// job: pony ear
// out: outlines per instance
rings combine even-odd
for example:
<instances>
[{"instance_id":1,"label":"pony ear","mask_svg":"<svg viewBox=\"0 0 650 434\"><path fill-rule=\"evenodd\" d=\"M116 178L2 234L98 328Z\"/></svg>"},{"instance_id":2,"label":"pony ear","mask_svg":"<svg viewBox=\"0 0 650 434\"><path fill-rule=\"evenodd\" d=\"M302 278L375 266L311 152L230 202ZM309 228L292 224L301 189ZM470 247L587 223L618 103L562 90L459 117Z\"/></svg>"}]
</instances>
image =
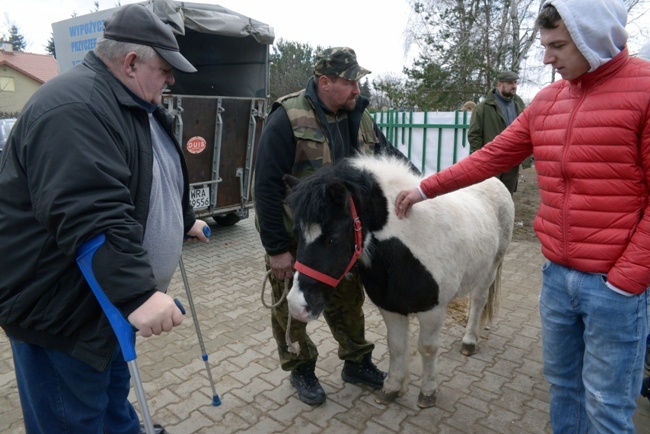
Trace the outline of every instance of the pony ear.
<instances>
[{"instance_id":1,"label":"pony ear","mask_svg":"<svg viewBox=\"0 0 650 434\"><path fill-rule=\"evenodd\" d=\"M300 179L290 174L285 174L282 179L289 188L292 189L300 182Z\"/></svg>"},{"instance_id":2,"label":"pony ear","mask_svg":"<svg viewBox=\"0 0 650 434\"><path fill-rule=\"evenodd\" d=\"M334 204L344 207L347 202L347 195L348 191L346 187L343 183L339 182L332 182L327 185L326 190L327 188L327 193Z\"/></svg>"}]
</instances>

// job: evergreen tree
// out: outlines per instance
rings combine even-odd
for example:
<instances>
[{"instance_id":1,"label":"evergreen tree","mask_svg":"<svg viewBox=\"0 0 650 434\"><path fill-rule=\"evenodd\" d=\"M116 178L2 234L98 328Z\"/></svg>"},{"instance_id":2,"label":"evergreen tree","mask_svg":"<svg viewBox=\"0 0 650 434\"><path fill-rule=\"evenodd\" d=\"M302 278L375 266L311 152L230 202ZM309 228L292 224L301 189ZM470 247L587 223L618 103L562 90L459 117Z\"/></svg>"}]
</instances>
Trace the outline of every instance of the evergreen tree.
<instances>
[{"instance_id":1,"label":"evergreen tree","mask_svg":"<svg viewBox=\"0 0 650 434\"><path fill-rule=\"evenodd\" d=\"M55 46L52 32L51 35L49 39L48 40L48 44L44 47L47 52L52 55L56 58Z\"/></svg>"},{"instance_id":2,"label":"evergreen tree","mask_svg":"<svg viewBox=\"0 0 650 434\"><path fill-rule=\"evenodd\" d=\"M367 77L366 77L364 81L362 83L360 87L360 89L361 95L369 99L371 98L371 91L369 81Z\"/></svg>"},{"instance_id":3,"label":"evergreen tree","mask_svg":"<svg viewBox=\"0 0 650 434\"><path fill-rule=\"evenodd\" d=\"M0 43L11 43L12 47L13 47L13 51L24 51L26 47L26 42L23 35L20 34L18 29L16 25L12 25L10 29L10 33L8 38L4 34L0 39Z\"/></svg>"},{"instance_id":4,"label":"evergreen tree","mask_svg":"<svg viewBox=\"0 0 650 434\"><path fill-rule=\"evenodd\" d=\"M314 48L308 44L285 40L281 38L273 45L270 57L270 87L271 101L275 101L278 98L287 94L298 91L304 88L308 80L313 74L313 67L315 55L323 48L319 46Z\"/></svg>"}]
</instances>

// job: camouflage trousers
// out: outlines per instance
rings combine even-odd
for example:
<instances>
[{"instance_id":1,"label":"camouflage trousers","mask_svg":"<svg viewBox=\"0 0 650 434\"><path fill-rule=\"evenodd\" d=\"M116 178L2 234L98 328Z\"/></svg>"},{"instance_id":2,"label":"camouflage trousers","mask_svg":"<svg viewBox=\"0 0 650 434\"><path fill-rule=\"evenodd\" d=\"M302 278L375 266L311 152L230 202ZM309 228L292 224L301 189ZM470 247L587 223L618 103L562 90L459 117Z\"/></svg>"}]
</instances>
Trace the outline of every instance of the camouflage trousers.
<instances>
[{"instance_id":1,"label":"camouflage trousers","mask_svg":"<svg viewBox=\"0 0 650 434\"><path fill-rule=\"evenodd\" d=\"M336 288L332 288L332 297L324 310L323 315L331 331L334 338L339 344L338 357L343 360L359 361L366 355L373 351L375 345L365 340L365 319L362 307L365 299L364 291L356 265L352 270L352 276L343 280ZM306 333L306 323L292 318L291 324L290 337L291 342L298 342L300 346L300 354L290 353L285 339L288 317L288 305L286 300L272 310L271 322L273 334L277 344L281 368L286 371L292 370L304 363L317 360L318 354L316 346ZM278 280L271 275L270 282L272 289L273 305L280 299L285 288L284 281ZM270 270L268 255L266 261L267 270ZM287 289L291 288L292 280L290 280Z\"/></svg>"}]
</instances>

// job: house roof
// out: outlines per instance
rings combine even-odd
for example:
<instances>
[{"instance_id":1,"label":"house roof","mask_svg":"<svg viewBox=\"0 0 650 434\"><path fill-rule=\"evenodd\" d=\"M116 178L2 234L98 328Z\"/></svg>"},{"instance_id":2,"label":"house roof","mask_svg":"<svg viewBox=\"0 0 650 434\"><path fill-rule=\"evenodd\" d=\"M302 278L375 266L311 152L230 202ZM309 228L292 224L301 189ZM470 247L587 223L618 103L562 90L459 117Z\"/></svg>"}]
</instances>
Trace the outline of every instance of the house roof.
<instances>
[{"instance_id":1,"label":"house roof","mask_svg":"<svg viewBox=\"0 0 650 434\"><path fill-rule=\"evenodd\" d=\"M14 51L6 51L0 48L0 66L7 66L25 75L42 84L54 77L58 74L56 59L51 55L47 55Z\"/></svg>"}]
</instances>

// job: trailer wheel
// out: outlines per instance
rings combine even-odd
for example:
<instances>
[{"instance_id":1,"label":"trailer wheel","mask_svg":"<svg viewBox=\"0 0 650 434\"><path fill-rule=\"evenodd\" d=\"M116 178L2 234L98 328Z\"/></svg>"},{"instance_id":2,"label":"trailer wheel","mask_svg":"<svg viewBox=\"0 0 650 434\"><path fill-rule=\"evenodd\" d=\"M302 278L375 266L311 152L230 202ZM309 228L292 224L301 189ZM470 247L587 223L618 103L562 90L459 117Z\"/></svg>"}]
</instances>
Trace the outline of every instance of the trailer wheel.
<instances>
[{"instance_id":1,"label":"trailer wheel","mask_svg":"<svg viewBox=\"0 0 650 434\"><path fill-rule=\"evenodd\" d=\"M216 223L220 226L230 226L234 225L240 221L242 219L235 213L227 213L229 214L221 215L214 215L213 218Z\"/></svg>"}]
</instances>

